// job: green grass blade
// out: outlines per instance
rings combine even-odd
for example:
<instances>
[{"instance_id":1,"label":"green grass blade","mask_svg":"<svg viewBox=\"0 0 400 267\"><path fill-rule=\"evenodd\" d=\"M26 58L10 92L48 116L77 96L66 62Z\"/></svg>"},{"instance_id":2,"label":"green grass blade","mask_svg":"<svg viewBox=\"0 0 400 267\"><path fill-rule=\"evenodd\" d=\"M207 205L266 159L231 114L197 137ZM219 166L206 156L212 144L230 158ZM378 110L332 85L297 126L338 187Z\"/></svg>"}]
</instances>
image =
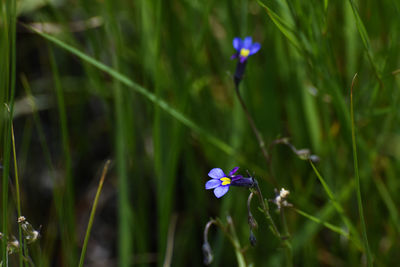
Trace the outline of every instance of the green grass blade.
<instances>
[{"instance_id":1,"label":"green grass blade","mask_svg":"<svg viewBox=\"0 0 400 267\"><path fill-rule=\"evenodd\" d=\"M65 238L63 239L67 242L66 246L69 251L65 252L70 265L74 264L77 260L75 245L76 242L74 236L70 233L75 233L75 225L74 202L74 190L71 160L71 155L69 146L69 142L66 111L63 90L61 86L60 76L52 48L50 46L49 51L49 58L53 76L55 92L57 99L57 105L59 113L59 119L61 131L63 153L65 161L65 186L62 200L63 202L62 209L65 216L63 221L61 223L61 228L63 229Z\"/></svg>"},{"instance_id":2,"label":"green grass blade","mask_svg":"<svg viewBox=\"0 0 400 267\"><path fill-rule=\"evenodd\" d=\"M310 221L306 223L301 227L298 234L294 237L293 245L295 253L296 252L314 236L318 230L318 226L321 224L315 224ZM338 212L335 207L330 203L326 203L323 208L319 210L316 217L323 221L328 221L334 215L334 211ZM338 197L338 201L344 202L350 197L352 192L354 188L354 181L350 180L346 185L344 185ZM349 238L353 242L355 246L359 251L363 251L363 247L358 237L351 232ZM346 225L347 229L349 227Z\"/></svg>"},{"instance_id":3,"label":"green grass blade","mask_svg":"<svg viewBox=\"0 0 400 267\"><path fill-rule=\"evenodd\" d=\"M378 179L374 179L374 181L378 190L378 191L388 210L391 218L396 229L399 235L400 235L400 218L398 210L395 202L394 201L392 196L391 196L389 191L386 186L380 178L376 178Z\"/></svg>"},{"instance_id":4,"label":"green grass blade","mask_svg":"<svg viewBox=\"0 0 400 267\"><path fill-rule=\"evenodd\" d=\"M341 228L339 227L322 220L318 218L303 211L296 208L293 208L297 213L305 217L310 220L322 225L327 228L334 232L347 238L347 239L351 239L348 233Z\"/></svg>"},{"instance_id":5,"label":"green grass blade","mask_svg":"<svg viewBox=\"0 0 400 267\"><path fill-rule=\"evenodd\" d=\"M12 146L13 154L14 166L15 186L16 202L18 218L20 218L22 214L21 211L20 189L19 182L18 167L17 162L17 158L15 144L15 140L13 123L11 123L11 130ZM21 266L25 265L23 260L24 256L27 257L26 251L26 247L22 237L22 231L21 224L18 224L18 234L20 246L19 257L19 265ZM24 252L23 250L24 247Z\"/></svg>"},{"instance_id":6,"label":"green grass blade","mask_svg":"<svg viewBox=\"0 0 400 267\"><path fill-rule=\"evenodd\" d=\"M7 237L9 233L8 228L8 190L10 166L11 148L11 136L12 122L14 103L16 72L16 1L7 1L1 4L0 12L2 18L0 20L0 50L1 55L0 72L0 99L1 103L0 112L0 131L2 135L2 140L3 144L1 158L2 156L2 232ZM6 242L1 242L2 254L2 259L8 266L8 258ZM4 104L8 104L9 116L5 116L7 113L6 108Z\"/></svg>"},{"instance_id":7,"label":"green grass blade","mask_svg":"<svg viewBox=\"0 0 400 267\"><path fill-rule=\"evenodd\" d=\"M363 22L362 21L355 3L354 4L354 0L349 0L350 4L352 8L356 23L357 28L360 34L368 59L369 60L372 67L375 75L379 82L382 87L383 83L381 78L381 74L375 62L373 53L370 42L370 38L369 37L366 29Z\"/></svg>"},{"instance_id":8,"label":"green grass blade","mask_svg":"<svg viewBox=\"0 0 400 267\"><path fill-rule=\"evenodd\" d=\"M132 229L136 229L136 224L130 198L130 189L134 184L130 182L129 176L128 155L130 154L128 125L129 123L127 115L129 112L126 99L128 95L122 86L123 82L119 79L114 79L112 85L113 93L115 124L115 150L117 166L118 184L118 249L118 258L119 266L123 267L127 267L132 265L134 250L133 244L134 244ZM119 23L116 16L118 13L118 4L111 0L105 2L106 31L110 38L109 45L115 48L115 52L111 56L112 66L115 71L119 72L121 68L121 62L120 57L123 53L123 38Z\"/></svg>"},{"instance_id":9,"label":"green grass blade","mask_svg":"<svg viewBox=\"0 0 400 267\"><path fill-rule=\"evenodd\" d=\"M352 235L353 234L358 243L359 241L359 236L357 231L355 227L351 222L349 218L346 215L343 208L337 200L332 191L313 163L311 162L313 161L309 161L314 171L322 185L330 200L343 221L349 229Z\"/></svg>"},{"instance_id":10,"label":"green grass blade","mask_svg":"<svg viewBox=\"0 0 400 267\"><path fill-rule=\"evenodd\" d=\"M353 79L351 87L350 98L351 125L352 133L353 160L354 160L355 183L357 197L357 201L362 231L362 236L364 248L366 253L368 266L373 266L372 256L368 242L366 226L364 215L362 200L360 182L357 153L356 139L355 130L354 116L353 99L353 88L354 84L357 74L356 74Z\"/></svg>"},{"instance_id":11,"label":"green grass blade","mask_svg":"<svg viewBox=\"0 0 400 267\"><path fill-rule=\"evenodd\" d=\"M94 218L98 202L105 178L110 164L110 160L107 160L104 166L99 183L96 193L91 212L85 236L84 242L82 247L81 254L78 267L83 267L87 246L89 240L90 234L94 220Z\"/></svg>"},{"instance_id":12,"label":"green grass blade","mask_svg":"<svg viewBox=\"0 0 400 267\"><path fill-rule=\"evenodd\" d=\"M283 19L270 8L260 0L256 0L266 11L268 15L272 21L286 38L290 41L291 44L299 50L302 50L302 47L298 40L298 39L293 30Z\"/></svg>"}]
</instances>

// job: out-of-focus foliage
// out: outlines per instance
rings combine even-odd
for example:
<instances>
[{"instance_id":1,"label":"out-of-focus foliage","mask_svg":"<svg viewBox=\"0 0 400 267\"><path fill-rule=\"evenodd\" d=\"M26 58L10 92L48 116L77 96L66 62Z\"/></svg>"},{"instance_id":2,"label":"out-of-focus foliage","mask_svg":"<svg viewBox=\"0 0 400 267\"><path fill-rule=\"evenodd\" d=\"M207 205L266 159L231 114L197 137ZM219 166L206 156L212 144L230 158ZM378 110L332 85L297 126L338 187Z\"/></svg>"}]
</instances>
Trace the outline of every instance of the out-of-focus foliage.
<instances>
[{"instance_id":1,"label":"out-of-focus foliage","mask_svg":"<svg viewBox=\"0 0 400 267\"><path fill-rule=\"evenodd\" d=\"M77 263L101 169L108 158L113 162L103 188L87 249L86 266L121 266L142 265L201 266L203 262L202 248L204 227L210 217L232 218L240 243L248 249L244 254L247 262L259 266L281 266L285 256L254 204L252 212L260 227L254 232L258 246L250 247L246 205L248 190L234 187L220 200L204 188L208 171L216 166L228 170L238 165L242 174L247 170L257 178L265 197L274 199L274 186L268 182L271 173L290 194L288 201L294 206L285 211L293 252L294 266L361 266L365 260L361 248L331 229L350 231L344 217L361 233L355 190L350 111L350 86L355 73L359 75L354 88L355 122L362 195L369 243L376 266L389 266L398 263L400 224L398 204L400 183L399 73L400 5L397 1L354 1L201 0L25 1L1 1L0 8L0 101L2 116L0 122L0 158L2 166L1 229L8 236L18 233L15 201L14 166L10 159L9 115L5 110L3 102L12 107L20 185L22 213L36 230L42 225L40 239L29 246L29 255L36 266L73 266ZM307 148L320 159L316 167L327 184L323 186L309 163L299 158L288 145L276 145L270 151L272 158L271 166L266 166L257 142L235 96L232 77L236 62L231 60L233 37L252 36L263 48L249 59L240 91L267 145L285 136L298 149ZM225 236L213 227L208 239L214 253L214 266L236 265L235 253ZM336 227L330 229L298 213L296 208ZM43 38L28 27L47 33L51 38ZM279 215L271 203L272 216L279 222ZM17 265L19 259L14 253L9 260ZM335 201L327 195L325 186L329 186ZM344 210L341 215L335 207L336 200Z\"/></svg>"}]
</instances>

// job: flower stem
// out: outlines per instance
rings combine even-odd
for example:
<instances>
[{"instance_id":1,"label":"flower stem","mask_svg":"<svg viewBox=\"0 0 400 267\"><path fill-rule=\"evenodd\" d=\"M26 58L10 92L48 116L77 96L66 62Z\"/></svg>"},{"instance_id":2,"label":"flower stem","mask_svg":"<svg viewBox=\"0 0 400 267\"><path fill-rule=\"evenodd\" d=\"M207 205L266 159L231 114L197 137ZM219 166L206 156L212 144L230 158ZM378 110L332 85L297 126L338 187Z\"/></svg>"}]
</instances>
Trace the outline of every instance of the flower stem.
<instances>
[{"instance_id":1,"label":"flower stem","mask_svg":"<svg viewBox=\"0 0 400 267\"><path fill-rule=\"evenodd\" d=\"M280 210L280 215L283 227L283 229L285 237L284 240L282 237L282 241L284 248L285 246L286 262L286 266L293 266L293 262L292 260L293 256L292 252L292 248L291 244L289 240L290 235L288 229L286 219L284 212L284 208L282 207Z\"/></svg>"},{"instance_id":2,"label":"flower stem","mask_svg":"<svg viewBox=\"0 0 400 267\"><path fill-rule=\"evenodd\" d=\"M281 235L272 218L270 215L269 211L269 207L268 203L264 200L263 196L258 184L257 180L254 179L254 187L256 190L260 203L261 201L262 210L266 218L270 225L270 228L273 234L277 237L281 239Z\"/></svg>"},{"instance_id":3,"label":"flower stem","mask_svg":"<svg viewBox=\"0 0 400 267\"><path fill-rule=\"evenodd\" d=\"M252 130L254 133L258 142L264 158L266 163L270 170L271 160L266 148L265 143L260 132L256 126L254 121L248 110L246 105L242 97L241 96L239 89L239 84L240 80L238 83L235 79L234 85L235 83L235 91L238 99L246 116L247 120L248 120ZM277 188L278 184L271 171L269 171L270 173L271 181Z\"/></svg>"},{"instance_id":4,"label":"flower stem","mask_svg":"<svg viewBox=\"0 0 400 267\"><path fill-rule=\"evenodd\" d=\"M234 249L237 261L239 267L248 267L245 260L244 251L241 246L231 217L228 214L227 219L227 224L225 225L219 218L215 219L211 219L207 224L204 231L204 238L203 251L206 244L207 252L207 259L205 262L206 266L210 264L213 258L211 248L208 241L208 233L210 228L213 224L221 229L226 237L228 238L232 245Z\"/></svg>"}]
</instances>

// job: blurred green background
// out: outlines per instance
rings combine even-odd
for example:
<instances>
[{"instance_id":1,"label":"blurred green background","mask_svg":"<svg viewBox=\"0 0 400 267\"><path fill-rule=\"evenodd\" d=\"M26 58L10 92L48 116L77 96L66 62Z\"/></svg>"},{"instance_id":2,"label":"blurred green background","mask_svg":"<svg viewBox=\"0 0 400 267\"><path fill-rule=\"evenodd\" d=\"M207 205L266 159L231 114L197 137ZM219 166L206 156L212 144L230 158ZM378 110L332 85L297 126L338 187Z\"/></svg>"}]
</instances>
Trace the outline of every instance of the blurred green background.
<instances>
[{"instance_id":1,"label":"blurred green background","mask_svg":"<svg viewBox=\"0 0 400 267\"><path fill-rule=\"evenodd\" d=\"M268 182L272 172L281 187L290 190L289 202L297 208L349 232L343 217L351 221L360 236L362 229L357 205L351 131L350 88L355 72L354 100L356 139L365 220L370 248L376 266L396 265L400 258L399 180L400 166L399 87L400 1L348 1L208 0L138 0L134 1L52 0L22 0L0 2L0 119L2 180L1 187L1 233L18 236L15 174L12 151L10 115L14 125L22 213L33 226L41 229L41 239L27 247L34 266L77 266L91 208L103 165L107 159L113 160L99 201L86 255L85 266L203 266L203 229L210 217L232 218L248 264L256 266L281 266L285 264L283 250L254 204L253 212L259 224L256 247L250 247L246 205L248 190L234 187L220 200L204 188L210 168L219 167L227 171L238 165L242 174L248 169L257 178L266 198L274 198L274 186ZM346 238L290 209L286 213L294 266L366 266L365 252ZM232 78L236 62L229 59L233 53L232 38L250 36L262 45L261 50L249 59L241 93L267 144L284 136L297 148L308 148L321 159L316 167L344 210L342 216L338 213L309 163L300 159L286 146L276 146L271 150L272 166L266 166L257 142L235 95ZM208 238L215 255L213 266L237 266L234 249L220 230L212 228ZM19 266L18 255L9 256L9 266ZM271 203L272 214L280 229L279 215ZM4 263L6 246L3 238L1 255ZM11 116L2 103L7 103L12 112Z\"/></svg>"}]
</instances>

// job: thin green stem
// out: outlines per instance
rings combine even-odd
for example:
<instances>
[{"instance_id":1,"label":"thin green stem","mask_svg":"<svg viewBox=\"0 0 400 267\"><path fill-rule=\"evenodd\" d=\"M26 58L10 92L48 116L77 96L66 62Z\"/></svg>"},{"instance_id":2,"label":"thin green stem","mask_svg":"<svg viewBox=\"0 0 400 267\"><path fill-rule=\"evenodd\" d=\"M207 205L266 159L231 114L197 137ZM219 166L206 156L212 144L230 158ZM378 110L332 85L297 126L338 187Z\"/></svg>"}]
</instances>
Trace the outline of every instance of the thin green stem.
<instances>
[{"instance_id":1,"label":"thin green stem","mask_svg":"<svg viewBox=\"0 0 400 267\"><path fill-rule=\"evenodd\" d=\"M4 103L8 103L10 118L12 118L15 92L16 70L16 1L5 1L5 6L3 6L2 10L5 14L2 27L2 36L7 40L5 45L6 49L2 54L4 55L5 69L3 79L5 80L4 87L0 90L4 90L4 99L0 99ZM11 145L10 138L12 120L11 119L4 124L8 125L4 129L4 140L3 160L2 193L2 232L6 237L8 234L8 186ZM4 265L8 267L8 255L6 242L3 242L2 247L2 257ZM9 96L8 91L11 91Z\"/></svg>"},{"instance_id":2,"label":"thin green stem","mask_svg":"<svg viewBox=\"0 0 400 267\"><path fill-rule=\"evenodd\" d=\"M80 265L77 266L82 267L84 263L85 253L86 255L87 245L89 240L90 234L92 227L97 206L98 205L98 201L103 185L108 169L109 166L111 161L107 160L104 166L99 184L97 190L93 204L92 210L91 211L87 229L86 232L84 241L81 253L79 264Z\"/></svg>"},{"instance_id":3,"label":"thin green stem","mask_svg":"<svg viewBox=\"0 0 400 267\"><path fill-rule=\"evenodd\" d=\"M289 240L290 236L289 231L287 225L286 218L284 213L284 209L283 206L280 210L280 214L281 220L283 226L284 236L285 234L285 239L282 238L282 241L285 248L286 261L286 266L293 266L293 255L292 248L291 244Z\"/></svg>"},{"instance_id":4,"label":"thin green stem","mask_svg":"<svg viewBox=\"0 0 400 267\"><path fill-rule=\"evenodd\" d=\"M373 266L373 262L371 252L369 247L366 227L363 209L360 182L357 153L356 141L355 130L354 116L353 99L353 90L354 84L357 74L354 75L352 82L350 96L351 122L352 136L353 158L354 162L355 180L356 191L357 197L357 201L362 231L363 243L367 258L367 262L368 266Z\"/></svg>"},{"instance_id":5,"label":"thin green stem","mask_svg":"<svg viewBox=\"0 0 400 267\"><path fill-rule=\"evenodd\" d=\"M271 160L265 145L265 143L260 132L256 126L254 121L240 93L239 88L239 84L236 82L234 82L235 86L235 91L238 99L242 107L248 121L252 130L254 133L259 144L259 146L262 152L262 154L268 167L270 173L270 177L272 182L274 186L278 186L278 184L270 169L271 164Z\"/></svg>"},{"instance_id":6,"label":"thin green stem","mask_svg":"<svg viewBox=\"0 0 400 267\"><path fill-rule=\"evenodd\" d=\"M256 180L254 180L254 188L255 188L261 204L262 208L262 210L266 218L270 225L270 228L273 234L280 239L281 239L281 235L272 218L270 215L269 211L269 207L268 202L265 201L263 197L262 193Z\"/></svg>"},{"instance_id":7,"label":"thin green stem","mask_svg":"<svg viewBox=\"0 0 400 267\"><path fill-rule=\"evenodd\" d=\"M290 241L288 240L289 234L287 227L286 221L283 213L283 209L281 209L281 218L285 233L285 237L281 235L272 218L270 215L268 202L263 199L262 193L256 180L254 180L254 188L255 188L260 201L262 206L262 210L266 218L270 225L270 229L275 236L279 238L282 244L285 249L286 259L287 260L286 265L288 266L292 266L293 262L292 261L293 256L292 255L292 247Z\"/></svg>"},{"instance_id":8,"label":"thin green stem","mask_svg":"<svg viewBox=\"0 0 400 267\"><path fill-rule=\"evenodd\" d=\"M238 266L242 267L246 267L247 265L245 261L245 257L238 238L236 232L231 216L227 216L227 226L224 225L220 219L213 220L213 223L219 227L230 241L232 245L234 248L236 257L238 264Z\"/></svg>"},{"instance_id":9,"label":"thin green stem","mask_svg":"<svg viewBox=\"0 0 400 267\"><path fill-rule=\"evenodd\" d=\"M18 218L20 218L22 214L21 211L20 191L19 182L19 177L18 172L17 161L15 145L15 138L14 133L13 124L11 121L11 130L12 144L13 154L15 178L16 198L17 210ZM20 266L24 266L23 261L24 256L27 257L26 251L26 247L24 246L23 245L23 241L21 224L18 223L18 233L20 246L19 247L20 252L19 255L19 262ZM11 117L10 120L12 121Z\"/></svg>"}]
</instances>

